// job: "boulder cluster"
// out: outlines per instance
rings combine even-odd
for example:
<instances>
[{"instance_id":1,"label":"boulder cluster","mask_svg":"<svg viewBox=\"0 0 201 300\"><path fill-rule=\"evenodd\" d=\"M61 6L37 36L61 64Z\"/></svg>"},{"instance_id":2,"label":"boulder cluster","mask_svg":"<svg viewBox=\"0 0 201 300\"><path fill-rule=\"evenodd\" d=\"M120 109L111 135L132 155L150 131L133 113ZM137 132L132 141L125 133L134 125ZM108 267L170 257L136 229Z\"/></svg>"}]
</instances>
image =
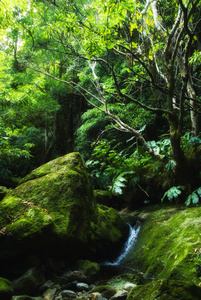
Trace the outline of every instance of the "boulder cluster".
<instances>
[{"instance_id":1,"label":"boulder cluster","mask_svg":"<svg viewBox=\"0 0 201 300\"><path fill-rule=\"evenodd\" d=\"M3 299L22 300L50 300L75 299L80 299L91 300L95 299L100 300L108 300L106 299L115 300L126 299L131 289L137 285L135 284L142 282L139 275L123 274L106 279L103 271L101 271L101 267L96 263L88 260L79 260L76 264L77 269L71 270L69 269L59 275L55 273L51 273L50 279L46 279L43 269L36 267L30 269L18 278L11 282L7 281L8 288L6 292L4 289L4 295L0 288L0 295ZM61 262L50 262L54 268L61 268Z\"/></svg>"}]
</instances>

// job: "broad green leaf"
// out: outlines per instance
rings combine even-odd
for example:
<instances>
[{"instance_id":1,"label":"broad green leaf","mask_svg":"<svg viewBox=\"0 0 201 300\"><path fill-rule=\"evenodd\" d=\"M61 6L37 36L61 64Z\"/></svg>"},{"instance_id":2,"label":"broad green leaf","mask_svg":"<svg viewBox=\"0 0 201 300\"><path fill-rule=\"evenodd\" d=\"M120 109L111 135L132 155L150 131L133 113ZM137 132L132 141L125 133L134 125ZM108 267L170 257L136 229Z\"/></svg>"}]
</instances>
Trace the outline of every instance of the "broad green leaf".
<instances>
[{"instance_id":1,"label":"broad green leaf","mask_svg":"<svg viewBox=\"0 0 201 300\"><path fill-rule=\"evenodd\" d=\"M193 194L192 192L192 203L194 204L198 204L199 202L199 197L195 191Z\"/></svg>"}]
</instances>

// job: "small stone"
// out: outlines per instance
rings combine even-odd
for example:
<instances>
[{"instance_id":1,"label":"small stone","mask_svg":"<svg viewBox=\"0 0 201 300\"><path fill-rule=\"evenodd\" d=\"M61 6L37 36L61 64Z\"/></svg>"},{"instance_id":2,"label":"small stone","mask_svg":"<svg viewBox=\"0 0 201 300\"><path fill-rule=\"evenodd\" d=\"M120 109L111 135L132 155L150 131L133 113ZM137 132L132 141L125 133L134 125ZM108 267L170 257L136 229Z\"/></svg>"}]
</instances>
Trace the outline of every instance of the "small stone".
<instances>
[{"instance_id":1,"label":"small stone","mask_svg":"<svg viewBox=\"0 0 201 300\"><path fill-rule=\"evenodd\" d=\"M61 292L61 296L63 297L72 298L76 298L77 295L74 291L70 290L64 290Z\"/></svg>"},{"instance_id":2,"label":"small stone","mask_svg":"<svg viewBox=\"0 0 201 300\"><path fill-rule=\"evenodd\" d=\"M87 280L87 278L82 272L78 271L71 271L73 272L68 272L62 275L64 276L61 277L65 277L68 282L77 281L75 280L82 282L86 282Z\"/></svg>"},{"instance_id":3,"label":"small stone","mask_svg":"<svg viewBox=\"0 0 201 300\"><path fill-rule=\"evenodd\" d=\"M89 289L89 285L85 283L77 283L76 288L77 286L77 290L82 291L88 291Z\"/></svg>"}]
</instances>

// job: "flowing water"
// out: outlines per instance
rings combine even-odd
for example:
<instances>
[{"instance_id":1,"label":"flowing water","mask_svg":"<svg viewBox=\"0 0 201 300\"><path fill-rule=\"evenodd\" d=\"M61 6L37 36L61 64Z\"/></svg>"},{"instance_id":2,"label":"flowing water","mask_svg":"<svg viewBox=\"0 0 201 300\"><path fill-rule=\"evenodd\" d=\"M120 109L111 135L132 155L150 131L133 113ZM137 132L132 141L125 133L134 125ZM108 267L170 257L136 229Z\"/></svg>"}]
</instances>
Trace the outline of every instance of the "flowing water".
<instances>
[{"instance_id":1,"label":"flowing water","mask_svg":"<svg viewBox=\"0 0 201 300\"><path fill-rule=\"evenodd\" d=\"M120 266L121 263L129 252L132 246L133 246L137 239L138 234L140 229L140 225L138 221L133 227L129 224L128 223L129 229L129 233L128 238L120 254L113 262L107 261L102 264L102 265L109 266Z\"/></svg>"}]
</instances>

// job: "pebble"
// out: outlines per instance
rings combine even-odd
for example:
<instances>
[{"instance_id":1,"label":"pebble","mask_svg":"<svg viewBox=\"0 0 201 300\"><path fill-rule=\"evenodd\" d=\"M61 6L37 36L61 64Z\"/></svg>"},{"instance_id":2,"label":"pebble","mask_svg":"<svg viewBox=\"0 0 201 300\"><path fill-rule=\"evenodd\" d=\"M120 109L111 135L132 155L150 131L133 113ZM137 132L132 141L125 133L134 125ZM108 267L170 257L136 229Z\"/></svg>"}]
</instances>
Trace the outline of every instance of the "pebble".
<instances>
[{"instance_id":1,"label":"pebble","mask_svg":"<svg viewBox=\"0 0 201 300\"><path fill-rule=\"evenodd\" d=\"M77 283L76 288L77 286L78 291L88 291L89 289L89 285L85 283Z\"/></svg>"}]
</instances>

